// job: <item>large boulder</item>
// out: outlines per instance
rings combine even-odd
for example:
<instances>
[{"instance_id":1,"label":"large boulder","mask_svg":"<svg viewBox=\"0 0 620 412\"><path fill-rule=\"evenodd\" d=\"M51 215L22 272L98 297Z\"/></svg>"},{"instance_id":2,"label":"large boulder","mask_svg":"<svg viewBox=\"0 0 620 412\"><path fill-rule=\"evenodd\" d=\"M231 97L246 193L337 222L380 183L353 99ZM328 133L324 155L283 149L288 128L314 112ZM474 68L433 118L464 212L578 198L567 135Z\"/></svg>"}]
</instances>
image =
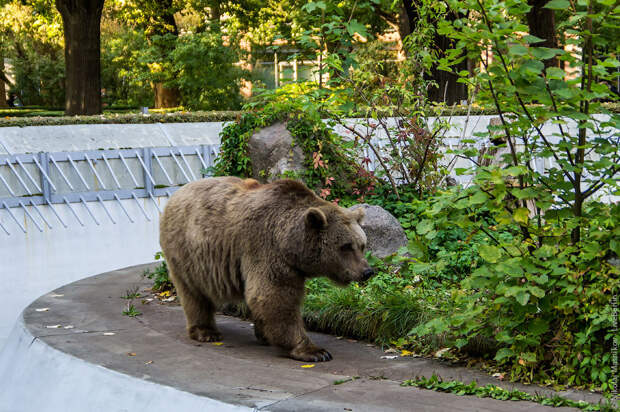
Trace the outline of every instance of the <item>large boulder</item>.
<instances>
[{"instance_id":1,"label":"large boulder","mask_svg":"<svg viewBox=\"0 0 620 412\"><path fill-rule=\"evenodd\" d=\"M374 256L381 258L385 257L398 251L398 249L408 244L408 240L404 230L396 218L387 211L379 206L364 204L358 204L349 208L349 210L354 210L362 207L365 211L365 216L361 223L361 227L365 231L367 238L367 249L371 251Z\"/></svg>"},{"instance_id":2,"label":"large boulder","mask_svg":"<svg viewBox=\"0 0 620 412\"><path fill-rule=\"evenodd\" d=\"M301 174L304 169L304 154L302 149L294 143L293 137L286 127L286 123L280 122L273 125L263 128L252 136L249 141L249 154L252 164L253 177L263 183L271 181L281 177L286 172L295 172Z\"/></svg>"}]
</instances>

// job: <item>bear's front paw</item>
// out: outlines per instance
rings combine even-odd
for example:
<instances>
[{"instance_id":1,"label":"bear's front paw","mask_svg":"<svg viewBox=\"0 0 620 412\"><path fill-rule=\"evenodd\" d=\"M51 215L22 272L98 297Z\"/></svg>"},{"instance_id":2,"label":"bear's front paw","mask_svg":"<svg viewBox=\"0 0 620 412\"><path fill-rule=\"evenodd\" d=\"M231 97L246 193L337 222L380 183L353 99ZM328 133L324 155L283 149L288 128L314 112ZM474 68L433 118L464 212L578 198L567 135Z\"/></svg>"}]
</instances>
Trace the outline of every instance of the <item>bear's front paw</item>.
<instances>
[{"instance_id":1,"label":"bear's front paw","mask_svg":"<svg viewBox=\"0 0 620 412\"><path fill-rule=\"evenodd\" d=\"M329 361L333 359L332 355L326 350L322 348L316 347L304 347L302 348L297 348L291 351L290 355L293 359L306 362L318 362Z\"/></svg>"},{"instance_id":2,"label":"bear's front paw","mask_svg":"<svg viewBox=\"0 0 620 412\"><path fill-rule=\"evenodd\" d=\"M217 330L201 326L193 326L188 329L188 334L191 339L196 340L202 342L212 342L221 341L222 337L221 333Z\"/></svg>"}]
</instances>

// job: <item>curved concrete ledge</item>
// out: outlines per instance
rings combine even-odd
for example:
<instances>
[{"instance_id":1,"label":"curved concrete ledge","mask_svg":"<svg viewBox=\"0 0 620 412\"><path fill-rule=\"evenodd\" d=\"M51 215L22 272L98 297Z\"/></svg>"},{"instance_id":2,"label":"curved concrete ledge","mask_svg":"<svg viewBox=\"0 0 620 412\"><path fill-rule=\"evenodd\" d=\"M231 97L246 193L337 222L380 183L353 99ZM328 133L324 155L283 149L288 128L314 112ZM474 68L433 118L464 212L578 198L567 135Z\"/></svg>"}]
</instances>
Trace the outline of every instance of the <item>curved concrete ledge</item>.
<instances>
[{"instance_id":1,"label":"curved concrete ledge","mask_svg":"<svg viewBox=\"0 0 620 412\"><path fill-rule=\"evenodd\" d=\"M25 309L0 357L0 412L38 411L232 411L255 410L284 411L404 411L408 410L451 411L497 411L558 410L527 402L508 402L438 393L399 386L400 381L416 376L438 374L445 379L475 380L482 384L499 382L484 374L464 368L449 367L427 359L415 358L380 359L384 352L371 345L320 334L311 334L315 342L328 348L335 358L333 362L317 363L313 368L301 368L302 363L287 358L276 348L257 345L249 322L218 315L218 324L224 336L223 344L200 344L186 338L183 313L180 306L158 304L156 300L144 305L138 298L133 304L144 314L134 319L121 314L128 301L120 297L134 290L145 290L151 283L141 277L145 265L99 275L67 285L41 297ZM571 392L562 395L596 402L601 397L584 392ZM537 386L503 385L533 392L551 392Z\"/></svg>"}]
</instances>

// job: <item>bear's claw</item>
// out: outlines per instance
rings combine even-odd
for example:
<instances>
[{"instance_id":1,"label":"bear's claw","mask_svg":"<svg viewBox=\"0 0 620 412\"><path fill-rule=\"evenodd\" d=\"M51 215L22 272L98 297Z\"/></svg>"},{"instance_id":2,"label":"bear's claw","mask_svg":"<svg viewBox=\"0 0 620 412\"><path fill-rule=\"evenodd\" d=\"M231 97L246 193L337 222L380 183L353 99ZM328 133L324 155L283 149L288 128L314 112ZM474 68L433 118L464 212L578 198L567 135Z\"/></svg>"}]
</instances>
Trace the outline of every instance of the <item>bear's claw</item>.
<instances>
[{"instance_id":1,"label":"bear's claw","mask_svg":"<svg viewBox=\"0 0 620 412\"><path fill-rule=\"evenodd\" d=\"M316 348L316 349L304 351L294 351L290 354L292 358L300 361L309 362L324 362L329 361L333 359L332 355L326 350L320 348Z\"/></svg>"},{"instance_id":2,"label":"bear's claw","mask_svg":"<svg viewBox=\"0 0 620 412\"><path fill-rule=\"evenodd\" d=\"M221 341L222 337L221 333L219 331L203 327L197 326L193 326L188 330L188 334L191 339L196 340L200 342L214 342Z\"/></svg>"}]
</instances>

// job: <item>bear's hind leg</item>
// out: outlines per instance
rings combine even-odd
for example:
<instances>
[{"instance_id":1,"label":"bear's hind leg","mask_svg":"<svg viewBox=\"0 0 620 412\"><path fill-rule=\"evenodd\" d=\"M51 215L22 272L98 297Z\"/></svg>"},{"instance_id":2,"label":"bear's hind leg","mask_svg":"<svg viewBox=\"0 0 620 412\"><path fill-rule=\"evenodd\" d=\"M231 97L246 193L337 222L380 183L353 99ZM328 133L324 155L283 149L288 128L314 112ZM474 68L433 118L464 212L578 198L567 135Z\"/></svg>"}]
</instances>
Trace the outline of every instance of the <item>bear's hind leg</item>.
<instances>
[{"instance_id":1,"label":"bear's hind leg","mask_svg":"<svg viewBox=\"0 0 620 412\"><path fill-rule=\"evenodd\" d=\"M190 291L188 287L182 282L174 282L186 317L188 335L191 339L203 342L213 342L222 340L222 336L217 328L215 320L215 306L209 298L194 291Z\"/></svg>"},{"instance_id":2,"label":"bear's hind leg","mask_svg":"<svg viewBox=\"0 0 620 412\"><path fill-rule=\"evenodd\" d=\"M254 327L255 337L256 337L259 344L267 346L269 345L269 342L265 336L263 330L263 323L262 321L258 319L254 319Z\"/></svg>"}]
</instances>

